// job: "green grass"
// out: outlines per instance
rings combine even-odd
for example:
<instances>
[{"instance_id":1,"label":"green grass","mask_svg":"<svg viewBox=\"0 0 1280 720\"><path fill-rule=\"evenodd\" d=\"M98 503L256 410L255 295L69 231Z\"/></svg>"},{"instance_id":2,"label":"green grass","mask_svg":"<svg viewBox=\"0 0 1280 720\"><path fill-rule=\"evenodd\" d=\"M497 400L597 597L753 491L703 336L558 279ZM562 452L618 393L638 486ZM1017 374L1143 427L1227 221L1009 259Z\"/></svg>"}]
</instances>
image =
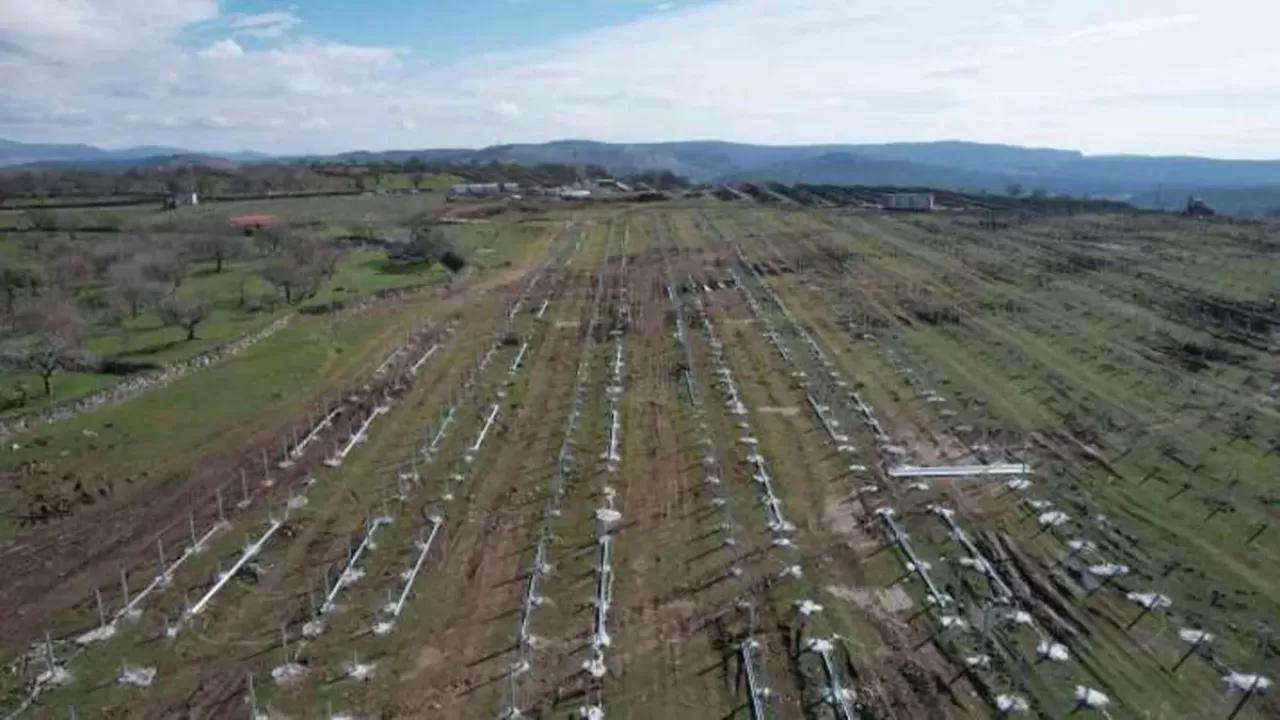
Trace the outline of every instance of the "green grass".
<instances>
[{"instance_id":1,"label":"green grass","mask_svg":"<svg viewBox=\"0 0 1280 720\"><path fill-rule=\"evenodd\" d=\"M220 220L242 215L267 214L276 216L288 224L309 227L318 232L339 235L363 235L372 232L384 232L399 226L420 213L439 211L444 205L443 193L420 193L399 195L353 195L273 199L212 203L180 208L172 214L154 213L142 219L141 223L161 230L170 223L194 223Z\"/></svg>"},{"instance_id":2,"label":"green grass","mask_svg":"<svg viewBox=\"0 0 1280 720\"><path fill-rule=\"evenodd\" d=\"M869 713L981 717L969 680L957 679L954 705L943 690L957 667L940 656L979 650L973 633L929 643L934 618L861 605L845 595L899 585L921 610L923 595L883 540L870 509L894 505L920 551L974 619L986 585L955 562L960 550L928 510L935 501L956 506L964 527L982 546L1003 538L1080 622L1072 663L1028 665L1026 691L1042 717L1066 720L1075 683L1101 688L1112 696L1114 717L1221 718L1229 712L1215 667L1195 657L1175 674L1168 669L1183 651L1176 628L1202 625L1218 634L1217 659L1234 669L1280 675L1276 654L1258 650L1255 628L1280 614L1280 535L1252 533L1276 517L1280 413L1271 399L1276 331L1249 338L1229 334L1207 314L1188 312L1187 298L1260 302L1280 284L1280 270L1254 228L1160 217L1095 216L1029 222L993 233L961 214L912 219L715 208L711 219L753 259L784 260L799 271L764 277L873 406L894 438L920 454L973 439L962 426L982 424L1013 454L1030 453L1037 471L1031 497L1051 500L1074 518L1062 533L1041 532L1015 496L990 483L938 483L913 493L874 474L849 472L804 406L806 389L762 337L736 288L705 294L789 519L795 522L805 578L754 588L772 677L787 712L818 696L821 674L812 656L791 654L786 638L800 596L826 605L812 630L841 633L851 646L851 674ZM675 675L716 667L737 631L730 583L697 596L681 586L698 573L693 537L716 521L697 517L700 446L672 370L677 358L653 244L707 245L686 209L637 210L672 213L671 236L633 215L628 279L636 326L628 333L623 465L616 481L628 527L620 531L616 660L624 671L604 683L611 714L680 716L694 702L715 717L744 697L714 670L687 682ZM393 640L352 639L383 596L418 525L399 522L378 539L382 546L330 634L306 649L315 672L303 692L263 691L289 709L363 701L371 712L418 700L417 680L467 674L461 666L511 640L513 614L449 625L460 588L471 589L484 562L526 566L528 555L494 557L497 548L517 547L531 536L545 478L519 470L552 461L559 436L554 428L528 444L494 444L474 472L486 490L475 514L450 515L450 548L491 531L489 553L438 555L413 613ZM113 474L149 472L148 479L113 500L144 497L146 483L226 444L228 428L267 423L321 391L380 332L419 308L398 307L327 332L326 318L309 317L245 355L155 394L23 437L21 450L0 455L0 470L37 460L51 464L38 478L53 489L109 468ZM314 557L341 556L343 539L390 481L386 468L410 449L434 405L425 394L397 409L364 450L317 491L300 536L268 552L271 579L221 603L211 638L270 643L275 621L306 604L297 591L315 577ZM595 468L580 467L555 530L564 542L537 632L557 639L590 623L578 602L591 592ZM708 345L694 325L689 334L734 516L749 547L768 544L763 512L737 443L742 431L725 412L709 366ZM1066 538L1079 535L1101 542L1103 556L1135 568L1119 589L1154 589L1174 597L1174 607L1125 629L1137 608L1112 589L1087 596L1076 579L1055 569ZM453 225L446 231L482 271L524 262L550 222ZM554 401L572 363L557 346L534 356L560 355L554 377L535 359L505 401L504 421L533 406L537 421L560 424ZM220 646L192 636L138 654L180 664L173 696L195 685ZM325 301L349 285L370 290L400 279L374 250L349 256ZM601 344L578 446L593 456L604 439L602 384L610 346ZM613 228L604 215L586 222L584 248L574 259L575 291L585 291ZM365 658L386 647L378 680L362 686L323 683L355 645ZM714 618L714 630L692 625L654 645L654 618L675 598ZM503 690L500 682L471 693L440 691L445 713L494 710ZM766 311L809 378L823 372L784 317L759 293ZM1169 354L1167 338L1230 351L1194 369ZM458 668L418 668L421 647L447 635L440 647L460 647ZM863 463L875 467L875 440L856 418L841 416ZM696 251L676 257L676 270L722 277L725 266ZM767 549L750 569L757 579L776 574L785 553ZM1275 717L1273 698L1253 701L1240 718ZM480 410L469 408L446 456L461 447ZM988 673L997 692L1016 682L1005 666ZM1011 645L1033 658L1035 637L1021 631ZM517 597L520 577L496 573L509 595ZM510 347L491 367L487 385L501 378ZM1209 502L1226 500L1235 512L1208 516ZM924 307L956 311L949 321L920 313ZM939 406L920 399L925 387L948 398ZM85 672L108 679L113 667L89 663ZM24 499L12 489L2 496L18 511ZM445 380L429 392L440 401L452 385ZM798 407L796 415L762 411L767 406ZM881 490L864 496L858 488L875 481ZM276 663L275 655L261 655L254 667ZM113 704L131 696L107 690ZM233 553L239 537L220 541Z\"/></svg>"},{"instance_id":3,"label":"green grass","mask_svg":"<svg viewBox=\"0 0 1280 720\"><path fill-rule=\"evenodd\" d=\"M215 272L213 262L194 263L177 293L184 297L212 302L213 312L197 329L196 339L187 341L184 329L164 325L155 309L145 309L136 317L126 317L117 325L106 325L91 311L85 333L87 351L102 357L142 363L163 364L190 357L257 330L289 310L278 294L259 274L269 258L255 257L225 262L222 272ZM390 231L418 213L440 208L440 196L425 193L414 195L285 199L211 204L182 208L170 215L150 207L61 211L85 223L112 211L133 227L162 230L174 223L185 225L244 214L272 214L321 234L359 234ZM439 266L411 265L389 261L382 250L361 248L348 252L334 274L304 306L316 306L392 288L437 283L446 280L450 274ZM522 257L524 246L543 231L534 224L496 223L448 228L460 250L471 259L475 272L506 266ZM15 384L26 381L33 396L25 406L0 410L1 417L81 396L117 382L119 377L63 372L54 377L52 397L44 397L41 382L31 383L31 374L0 370L0 393L16 400L20 395ZM70 236L61 232L36 237L22 232L0 237L0 262L39 265L38 252L46 252L50 245L66 243ZM105 283L91 282L76 293L84 305L106 293ZM76 241L87 243L114 240L112 233L76 233ZM23 214L0 212L0 226L8 219L21 225ZM34 252L29 244L35 239L44 249ZM444 175L433 180L444 182L454 179Z\"/></svg>"},{"instance_id":4,"label":"green grass","mask_svg":"<svg viewBox=\"0 0 1280 720\"><path fill-rule=\"evenodd\" d=\"M415 185L413 173L386 173L381 176L375 188L379 190L408 190L417 189L421 191L439 191L465 181L459 176L446 173L426 173L419 183Z\"/></svg>"},{"instance_id":5,"label":"green grass","mask_svg":"<svg viewBox=\"0 0 1280 720\"><path fill-rule=\"evenodd\" d=\"M188 341L185 329L165 325L154 310L144 310L136 318L128 317L118 326L91 325L87 328L85 349L99 357L159 365L194 356L262 328L284 313L292 310L257 273L267 260L255 260L225 263L223 272L214 274L212 263L198 263L177 292L187 298L211 301L213 308L209 318L198 326L196 339ZM442 267L404 266L387 261L385 252L362 249L350 252L338 266L333 279L324 282L316 296L303 303L303 307L347 299L390 288L440 282L448 275ZM33 397L26 408L73 398L110 385L123 378L116 376L80 373L58 373L53 377L53 398ZM33 396L42 396L41 382L31 383L30 373L0 372L0 388L12 388L17 381L28 381ZM244 281L246 306L239 306L240 284ZM269 298L270 306L261 306L263 296ZM8 412L22 412L21 407Z\"/></svg>"},{"instance_id":6,"label":"green grass","mask_svg":"<svg viewBox=\"0 0 1280 720\"><path fill-rule=\"evenodd\" d=\"M1103 216L1029 223L993 234L963 216L916 219L754 212L717 219L729 233L744 238L760 232L796 264L808 267L804 282L784 275L768 279L812 320L843 296L857 312L850 327L831 326L824 339L863 359L849 371L869 384L873 403L890 411L896 425L908 419L946 435L962 423L990 422L992 432L1046 438L1064 449L1065 458L1038 457L1044 481L1035 497L1047 497L1075 513L1102 514L1116 522L1127 538L1106 547L1105 553L1137 569L1127 588L1157 588L1175 598L1172 617L1146 620L1143 627L1164 622L1205 626L1224 633L1218 653L1230 666L1277 669L1255 645L1251 628L1280 610L1280 591L1267 572L1280 555L1280 540L1265 533L1252 543L1245 540L1274 520L1272 479L1280 470L1280 460L1267 446L1280 427L1274 403L1265 399L1276 332L1246 339L1187 303L1201 297L1266 304L1267 295L1280 285L1280 268L1264 259L1274 252L1276 232L1240 231L1227 223L1192 223L1176 218ZM1176 695L1199 716L1205 674L1191 668L1172 684L1159 663L1171 664L1182 649L1171 632L1135 650L1130 637L1114 627L1135 615L1134 607L1106 594L1084 601L1092 639L1079 650L1098 683L1106 682L1127 710L1168 708ZM1011 532L1027 551L1051 563L1061 544L1028 531L1008 502L986 505L974 526ZM1237 357L1192 370L1167 352L1168 339L1225 349ZM950 421L911 401L923 386L940 389L961 412ZM933 324L912 314L920 304L958 311L958 321ZM877 368L891 348L897 361L914 370L917 385ZM810 251L819 246L849 251L850 259L838 267ZM1094 448L1120 474L1117 478L1091 461L1073 442ZM1069 268L1061 260L1082 257L1101 263L1092 268ZM764 241L747 241L754 257L771 257ZM1036 693L1059 693L1065 676L1040 686ZM1232 513L1211 515L1212 502L1230 502ZM1171 573L1164 568L1170 558L1183 564Z\"/></svg>"},{"instance_id":7,"label":"green grass","mask_svg":"<svg viewBox=\"0 0 1280 720\"><path fill-rule=\"evenodd\" d=\"M67 476L85 480L88 485L104 479L100 470L109 467L112 478L125 478L144 472L156 479L198 454L228 443L227 429L245 424L257 425L292 411L299 403L319 395L339 375L367 354L371 340L399 321L393 313L379 311L336 322L330 317L300 317L292 325L240 355L173 383L162 391L146 394L131 401L34 430L12 439L0 462L0 467L13 468L32 461L47 463L49 483L42 491L53 495L64 488ZM18 510L26 494L9 489L1 493L9 510ZM0 531L4 536L16 530L7 512ZM145 491L144 482L128 491ZM117 493L114 502L130 497Z\"/></svg>"}]
</instances>

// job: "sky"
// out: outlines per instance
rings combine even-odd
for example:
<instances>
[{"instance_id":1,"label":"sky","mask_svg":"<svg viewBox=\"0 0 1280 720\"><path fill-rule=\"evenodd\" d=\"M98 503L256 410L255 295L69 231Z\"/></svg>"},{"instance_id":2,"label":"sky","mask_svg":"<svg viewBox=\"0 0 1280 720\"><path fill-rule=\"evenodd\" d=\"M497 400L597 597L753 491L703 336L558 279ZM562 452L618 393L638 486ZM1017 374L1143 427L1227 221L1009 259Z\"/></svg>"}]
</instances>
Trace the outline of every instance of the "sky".
<instances>
[{"instance_id":1,"label":"sky","mask_svg":"<svg viewBox=\"0 0 1280 720\"><path fill-rule=\"evenodd\" d=\"M31 142L83 142L107 147L167 145L199 150L253 149L276 153L452 147L576 138L623 142L711 139L774 144L893 142L955 139L1077 149L1090 153L1188 154L1243 158L1280 158L1280 3L1270 0L614 0L0 0L0 137Z\"/></svg>"}]
</instances>

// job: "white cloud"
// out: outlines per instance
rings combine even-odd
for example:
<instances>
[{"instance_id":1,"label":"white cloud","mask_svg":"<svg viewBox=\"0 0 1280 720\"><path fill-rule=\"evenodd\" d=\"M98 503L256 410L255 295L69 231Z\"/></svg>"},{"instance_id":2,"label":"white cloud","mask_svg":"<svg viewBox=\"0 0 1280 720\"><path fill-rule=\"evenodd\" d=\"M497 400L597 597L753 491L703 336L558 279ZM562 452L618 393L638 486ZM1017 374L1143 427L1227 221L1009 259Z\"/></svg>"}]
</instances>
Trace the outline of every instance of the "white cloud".
<instances>
[{"instance_id":1,"label":"white cloud","mask_svg":"<svg viewBox=\"0 0 1280 720\"><path fill-rule=\"evenodd\" d=\"M82 108L58 105L47 107L37 107L26 105L0 103L0 124L53 126L58 127L84 127L92 124L92 119Z\"/></svg>"},{"instance_id":2,"label":"white cloud","mask_svg":"<svg viewBox=\"0 0 1280 720\"><path fill-rule=\"evenodd\" d=\"M1199 15L1189 13L1176 15L1139 18L1104 23L1065 33L1054 40L1054 44L1065 45L1132 38L1183 25L1193 24L1199 21Z\"/></svg>"},{"instance_id":3,"label":"white cloud","mask_svg":"<svg viewBox=\"0 0 1280 720\"><path fill-rule=\"evenodd\" d=\"M218 0L41 0L34 2L19 0L2 0L0 4L0 56L21 57L50 61L69 62L100 60L153 48L168 42L180 30L193 24L214 19L218 13Z\"/></svg>"},{"instance_id":4,"label":"white cloud","mask_svg":"<svg viewBox=\"0 0 1280 720\"><path fill-rule=\"evenodd\" d=\"M509 101L503 100L494 104L493 108L493 112L500 117L508 119L520 118L522 111L518 105Z\"/></svg>"},{"instance_id":5,"label":"white cloud","mask_svg":"<svg viewBox=\"0 0 1280 720\"><path fill-rule=\"evenodd\" d=\"M1245 0L1042 0L858 0L724 0L654 12L628 24L587 32L538 47L466 58L452 64L428 65L406 49L357 45L296 34L304 8L251 15L220 14L217 0L0 0L0 136L67 140L73 123L53 121L56 108L78 108L93 126L74 128L76 139L110 144L148 143L311 151L416 146L428 135L433 144L453 146L574 137L640 141L710 137L753 142L866 142L955 138L1080 148L1090 151L1177 152L1280 157L1280 140L1272 119L1280 116L1280 50L1271 37L1280 22L1280 4Z\"/></svg>"},{"instance_id":6,"label":"white cloud","mask_svg":"<svg viewBox=\"0 0 1280 720\"><path fill-rule=\"evenodd\" d=\"M303 22L300 18L292 12L278 11L257 14L234 13L229 16L228 23L237 34L262 38L277 38L282 37Z\"/></svg>"},{"instance_id":7,"label":"white cloud","mask_svg":"<svg viewBox=\"0 0 1280 720\"><path fill-rule=\"evenodd\" d=\"M221 59L241 57L244 53L242 47L233 39L227 38L213 43L207 47L199 51L197 55L202 58L215 60Z\"/></svg>"}]
</instances>

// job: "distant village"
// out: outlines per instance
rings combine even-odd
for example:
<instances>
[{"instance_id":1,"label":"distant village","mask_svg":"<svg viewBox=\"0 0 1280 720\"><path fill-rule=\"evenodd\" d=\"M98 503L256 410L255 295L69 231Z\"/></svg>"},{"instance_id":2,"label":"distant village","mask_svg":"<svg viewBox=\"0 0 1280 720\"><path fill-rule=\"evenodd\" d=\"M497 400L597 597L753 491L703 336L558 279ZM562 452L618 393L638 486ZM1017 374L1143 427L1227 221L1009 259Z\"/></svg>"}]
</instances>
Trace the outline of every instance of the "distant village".
<instances>
[{"instance_id":1,"label":"distant village","mask_svg":"<svg viewBox=\"0 0 1280 720\"><path fill-rule=\"evenodd\" d=\"M634 188L627 184L612 178L582 179L570 185L552 186L523 186L518 183L509 182L465 183L455 184L448 189L448 196L453 197L485 197L508 196L519 199L524 196L558 197L562 199L588 199L602 193L626 193L649 188Z\"/></svg>"}]
</instances>

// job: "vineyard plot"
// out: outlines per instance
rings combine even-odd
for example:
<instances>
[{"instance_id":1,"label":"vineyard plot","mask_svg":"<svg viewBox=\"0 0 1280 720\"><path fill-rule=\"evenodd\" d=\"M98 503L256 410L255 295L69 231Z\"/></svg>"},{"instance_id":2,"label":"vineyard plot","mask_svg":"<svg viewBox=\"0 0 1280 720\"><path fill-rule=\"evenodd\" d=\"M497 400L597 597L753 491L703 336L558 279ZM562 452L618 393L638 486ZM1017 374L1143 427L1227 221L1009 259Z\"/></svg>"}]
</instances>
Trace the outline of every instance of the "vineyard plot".
<instances>
[{"instance_id":1,"label":"vineyard plot","mask_svg":"<svg viewBox=\"0 0 1280 720\"><path fill-rule=\"evenodd\" d=\"M1276 242L1270 228L1130 215L1037 219L995 231L963 213L907 217L808 209L685 204L566 210L505 284L460 292L465 301L371 353L361 378L334 390L273 437L252 445L222 483L193 490L165 525L121 554L12 653L5 705L18 717L63 717L97 707L124 717L747 718L1109 717L1259 718L1276 716L1280 653L1271 629L1280 619L1280 536L1273 532L1280 411L1276 405L1276 308L1258 299L1280 281L1251 265Z\"/></svg>"}]
</instances>

